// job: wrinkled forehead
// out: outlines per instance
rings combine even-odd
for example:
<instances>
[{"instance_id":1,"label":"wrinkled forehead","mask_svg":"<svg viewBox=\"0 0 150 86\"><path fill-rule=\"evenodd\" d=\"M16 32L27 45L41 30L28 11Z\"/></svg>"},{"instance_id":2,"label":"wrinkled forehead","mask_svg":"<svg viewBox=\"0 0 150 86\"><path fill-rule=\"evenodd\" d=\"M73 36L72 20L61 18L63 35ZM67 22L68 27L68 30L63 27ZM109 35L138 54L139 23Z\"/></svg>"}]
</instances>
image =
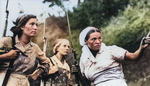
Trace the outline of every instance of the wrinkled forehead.
<instances>
[{"instance_id":1,"label":"wrinkled forehead","mask_svg":"<svg viewBox=\"0 0 150 86\"><path fill-rule=\"evenodd\" d=\"M98 32L94 32L90 34L89 37L101 37L101 33Z\"/></svg>"}]
</instances>

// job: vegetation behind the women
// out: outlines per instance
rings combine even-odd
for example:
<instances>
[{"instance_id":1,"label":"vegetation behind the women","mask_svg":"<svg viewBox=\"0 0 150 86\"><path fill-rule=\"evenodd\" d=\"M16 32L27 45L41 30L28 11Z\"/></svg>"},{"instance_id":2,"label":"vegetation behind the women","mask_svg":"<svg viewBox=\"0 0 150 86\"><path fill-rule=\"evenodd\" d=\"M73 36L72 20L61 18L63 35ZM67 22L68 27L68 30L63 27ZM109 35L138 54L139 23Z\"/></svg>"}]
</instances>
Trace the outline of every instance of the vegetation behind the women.
<instances>
[{"instance_id":1,"label":"vegetation behind the women","mask_svg":"<svg viewBox=\"0 0 150 86\"><path fill-rule=\"evenodd\" d=\"M71 42L74 49L76 50L78 62L82 51L81 50L82 47L79 44L79 33L80 33L82 29L86 28L88 26L93 26L98 28L102 31L102 35L103 41L107 45L117 45L126 49L130 51L130 52L134 52L139 46L142 38L147 35L147 34L150 30L150 0L122 0L124 1L118 0L84 0L84 2L79 4L77 8L73 8L73 12L68 11L69 15L71 29L72 39L70 37L68 29L66 16L64 17L59 17L51 16L47 19L46 36L48 40L47 54L48 56L52 56L52 47L53 41L57 38L68 38ZM126 79L129 86L149 86L150 80L150 74L149 70L150 70L149 64L150 60L148 57L150 54L148 53L150 48L148 47L146 50L145 54L141 60L136 62L125 62L123 68L124 68L125 78ZM39 40L40 35L39 37L38 35L38 41L40 41L41 41L39 44L41 48L43 47L42 40L43 39ZM40 29L43 28L43 23L40 27ZM43 30L38 31L40 32L42 36L42 31Z\"/></svg>"}]
</instances>

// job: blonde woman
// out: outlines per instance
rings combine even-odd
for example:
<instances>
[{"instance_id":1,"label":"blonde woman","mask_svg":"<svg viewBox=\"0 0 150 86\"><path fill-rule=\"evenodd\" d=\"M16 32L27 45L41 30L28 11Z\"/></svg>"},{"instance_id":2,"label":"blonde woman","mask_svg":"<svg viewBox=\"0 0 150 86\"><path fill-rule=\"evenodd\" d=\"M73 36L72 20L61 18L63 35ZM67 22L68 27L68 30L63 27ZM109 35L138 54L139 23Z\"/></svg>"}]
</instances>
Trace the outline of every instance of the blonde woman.
<instances>
[{"instance_id":1,"label":"blonde woman","mask_svg":"<svg viewBox=\"0 0 150 86\"><path fill-rule=\"evenodd\" d=\"M70 68L68 64L65 59L65 57L68 53L70 49L71 48L70 43L67 39L58 39L54 42L53 49L54 56L50 57L50 60L52 64L50 65L49 76L47 78L46 82L46 86L54 86L52 85L59 86L67 86L67 82L69 78L70 80Z\"/></svg>"}]
</instances>

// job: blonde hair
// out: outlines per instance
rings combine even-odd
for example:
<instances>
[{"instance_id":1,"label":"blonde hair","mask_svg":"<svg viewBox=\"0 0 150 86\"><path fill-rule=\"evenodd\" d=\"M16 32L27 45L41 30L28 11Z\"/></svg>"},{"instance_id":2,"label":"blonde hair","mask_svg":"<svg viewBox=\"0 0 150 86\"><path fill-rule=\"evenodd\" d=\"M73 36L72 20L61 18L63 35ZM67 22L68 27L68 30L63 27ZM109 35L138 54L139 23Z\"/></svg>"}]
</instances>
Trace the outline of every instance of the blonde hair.
<instances>
[{"instance_id":1,"label":"blonde hair","mask_svg":"<svg viewBox=\"0 0 150 86\"><path fill-rule=\"evenodd\" d=\"M70 43L69 40L65 39L56 39L53 45L53 53L56 54L58 52L56 52L58 47L60 46L62 42L67 41Z\"/></svg>"}]
</instances>

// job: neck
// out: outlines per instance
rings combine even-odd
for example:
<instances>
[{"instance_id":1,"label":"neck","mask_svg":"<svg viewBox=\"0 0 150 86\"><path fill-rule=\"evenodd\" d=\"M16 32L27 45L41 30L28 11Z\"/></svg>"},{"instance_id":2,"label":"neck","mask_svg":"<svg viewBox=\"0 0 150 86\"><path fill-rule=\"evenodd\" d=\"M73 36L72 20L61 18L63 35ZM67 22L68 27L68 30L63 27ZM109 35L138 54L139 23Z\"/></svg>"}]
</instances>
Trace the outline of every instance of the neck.
<instances>
[{"instance_id":1,"label":"neck","mask_svg":"<svg viewBox=\"0 0 150 86\"><path fill-rule=\"evenodd\" d=\"M63 55L62 55L58 53L57 52L56 57L61 61L59 62L64 63L64 59Z\"/></svg>"},{"instance_id":2,"label":"neck","mask_svg":"<svg viewBox=\"0 0 150 86\"><path fill-rule=\"evenodd\" d=\"M94 57L96 57L96 54L100 51L98 50L93 50L89 48Z\"/></svg>"},{"instance_id":3,"label":"neck","mask_svg":"<svg viewBox=\"0 0 150 86\"><path fill-rule=\"evenodd\" d=\"M22 35L23 36L19 37L19 40L23 46L26 46L30 41L30 37Z\"/></svg>"}]
</instances>

